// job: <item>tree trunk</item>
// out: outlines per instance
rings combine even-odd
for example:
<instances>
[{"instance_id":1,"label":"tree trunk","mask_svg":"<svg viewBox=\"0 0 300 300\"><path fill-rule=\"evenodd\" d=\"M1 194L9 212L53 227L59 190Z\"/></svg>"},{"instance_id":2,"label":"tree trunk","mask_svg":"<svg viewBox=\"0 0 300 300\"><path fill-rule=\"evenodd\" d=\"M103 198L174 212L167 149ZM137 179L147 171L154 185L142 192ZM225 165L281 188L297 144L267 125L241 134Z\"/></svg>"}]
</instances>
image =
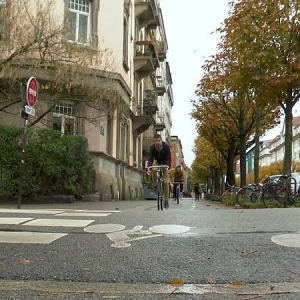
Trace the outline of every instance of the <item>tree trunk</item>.
<instances>
[{"instance_id":1,"label":"tree trunk","mask_svg":"<svg viewBox=\"0 0 300 300\"><path fill-rule=\"evenodd\" d=\"M236 185L235 184L234 164L235 152L234 144L233 147L232 144L228 150L228 153L226 162L227 166L226 175L226 183L227 183L232 186Z\"/></svg>"},{"instance_id":2,"label":"tree trunk","mask_svg":"<svg viewBox=\"0 0 300 300\"><path fill-rule=\"evenodd\" d=\"M240 136L240 186L246 185L246 138L244 134Z\"/></svg>"},{"instance_id":3,"label":"tree trunk","mask_svg":"<svg viewBox=\"0 0 300 300\"><path fill-rule=\"evenodd\" d=\"M290 90L287 98L285 104L286 104L285 109L285 150L283 166L283 174L289 175L291 174L292 154L292 123L293 117L292 113L293 103L292 94L292 90Z\"/></svg>"},{"instance_id":4,"label":"tree trunk","mask_svg":"<svg viewBox=\"0 0 300 300\"><path fill-rule=\"evenodd\" d=\"M257 106L255 113L255 143L254 162L254 181L257 185L259 182L259 162L260 144L259 140L260 134L260 125L261 109L258 107Z\"/></svg>"}]
</instances>

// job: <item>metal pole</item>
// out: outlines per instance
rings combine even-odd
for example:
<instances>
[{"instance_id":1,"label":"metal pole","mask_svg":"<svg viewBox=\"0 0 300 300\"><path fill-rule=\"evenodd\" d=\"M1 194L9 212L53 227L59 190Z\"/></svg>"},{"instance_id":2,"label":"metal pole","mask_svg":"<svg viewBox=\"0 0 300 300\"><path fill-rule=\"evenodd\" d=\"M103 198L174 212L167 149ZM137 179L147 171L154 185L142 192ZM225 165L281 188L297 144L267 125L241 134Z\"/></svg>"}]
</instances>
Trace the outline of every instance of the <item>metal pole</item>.
<instances>
[{"instance_id":1,"label":"metal pole","mask_svg":"<svg viewBox=\"0 0 300 300\"><path fill-rule=\"evenodd\" d=\"M24 168L25 151L27 143L27 134L28 118L28 114L24 113L24 131L22 141L22 147L20 157L20 167L19 180L18 199L17 208L19 209L21 208L22 192L23 186Z\"/></svg>"}]
</instances>

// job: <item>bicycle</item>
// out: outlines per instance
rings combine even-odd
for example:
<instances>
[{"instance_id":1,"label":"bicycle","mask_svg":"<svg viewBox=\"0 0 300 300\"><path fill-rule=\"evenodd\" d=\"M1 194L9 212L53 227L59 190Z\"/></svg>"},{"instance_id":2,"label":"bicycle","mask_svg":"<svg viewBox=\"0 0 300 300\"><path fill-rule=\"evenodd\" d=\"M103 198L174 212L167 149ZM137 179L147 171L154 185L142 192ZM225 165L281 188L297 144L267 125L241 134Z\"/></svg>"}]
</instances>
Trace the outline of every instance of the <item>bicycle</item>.
<instances>
[{"instance_id":1,"label":"bicycle","mask_svg":"<svg viewBox=\"0 0 300 300\"><path fill-rule=\"evenodd\" d=\"M258 204L261 202L263 191L264 189L263 184L260 183L258 184L253 183L242 187L238 189L238 191L236 195L236 201L238 205L244 208L247 208L255 203Z\"/></svg>"},{"instance_id":2,"label":"bicycle","mask_svg":"<svg viewBox=\"0 0 300 300\"><path fill-rule=\"evenodd\" d=\"M179 203L179 201L181 197L180 186L181 183L182 185L182 182L174 182L173 184L175 185L176 183L176 188L175 199L177 202L178 205Z\"/></svg>"},{"instance_id":3,"label":"bicycle","mask_svg":"<svg viewBox=\"0 0 300 300\"><path fill-rule=\"evenodd\" d=\"M168 208L168 201L165 201L163 198L163 168L169 169L167 168L170 168L166 165L159 165L157 166L149 166L148 169L150 171L155 168L157 169L157 200L158 210L163 210L163 208Z\"/></svg>"},{"instance_id":4,"label":"bicycle","mask_svg":"<svg viewBox=\"0 0 300 300\"><path fill-rule=\"evenodd\" d=\"M262 200L266 208L282 208L286 207L290 205L295 205L300 197L300 193L299 188L297 191L297 184L296 179L289 175L281 175L281 176L276 183L272 183L267 186L264 191L262 196Z\"/></svg>"},{"instance_id":5,"label":"bicycle","mask_svg":"<svg viewBox=\"0 0 300 300\"><path fill-rule=\"evenodd\" d=\"M232 185L232 186L227 183L224 184L228 187L227 188L222 194L220 198L221 198L221 201L230 199L234 199L235 202L236 196L238 189L236 186Z\"/></svg>"}]
</instances>

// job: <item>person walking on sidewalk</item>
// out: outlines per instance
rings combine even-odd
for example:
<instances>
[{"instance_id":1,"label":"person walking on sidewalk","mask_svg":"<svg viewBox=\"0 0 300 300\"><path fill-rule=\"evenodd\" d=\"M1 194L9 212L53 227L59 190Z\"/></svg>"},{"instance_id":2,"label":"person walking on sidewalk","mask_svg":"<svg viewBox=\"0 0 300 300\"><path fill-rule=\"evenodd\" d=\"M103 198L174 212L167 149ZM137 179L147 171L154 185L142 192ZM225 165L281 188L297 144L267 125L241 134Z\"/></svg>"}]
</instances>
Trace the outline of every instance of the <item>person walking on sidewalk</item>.
<instances>
[{"instance_id":1,"label":"person walking on sidewalk","mask_svg":"<svg viewBox=\"0 0 300 300\"><path fill-rule=\"evenodd\" d=\"M171 154L170 147L166 142L162 141L162 139L161 135L157 134L155 135L154 136L154 141L152 145L150 147L150 155L148 163L149 166L153 166L166 165L170 168L171 162ZM164 168L163 173L163 184L164 198L166 207L170 206L169 205L169 188L170 180L169 173L167 169L168 168ZM152 181L155 188L156 188L157 184L157 169L155 168L153 169L152 170Z\"/></svg>"},{"instance_id":2,"label":"person walking on sidewalk","mask_svg":"<svg viewBox=\"0 0 300 300\"><path fill-rule=\"evenodd\" d=\"M195 201L199 201L200 197L200 188L199 183L196 183L194 186Z\"/></svg>"}]
</instances>

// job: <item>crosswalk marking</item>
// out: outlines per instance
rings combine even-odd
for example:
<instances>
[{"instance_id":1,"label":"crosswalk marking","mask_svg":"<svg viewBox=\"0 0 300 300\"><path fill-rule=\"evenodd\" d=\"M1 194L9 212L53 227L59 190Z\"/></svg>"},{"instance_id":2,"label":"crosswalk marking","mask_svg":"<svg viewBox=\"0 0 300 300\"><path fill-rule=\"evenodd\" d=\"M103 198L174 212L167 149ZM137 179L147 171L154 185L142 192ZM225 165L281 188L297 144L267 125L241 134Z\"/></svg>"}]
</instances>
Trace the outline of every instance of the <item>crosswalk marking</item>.
<instances>
[{"instance_id":1,"label":"crosswalk marking","mask_svg":"<svg viewBox=\"0 0 300 300\"><path fill-rule=\"evenodd\" d=\"M84 228L94 222L96 217L105 217L110 215L113 213L119 213L119 210L89 210L67 209L10 209L0 208L0 216L5 214L5 217L0 217L0 225L17 225L22 226L22 230L29 226L50 227L69 227ZM58 239L67 235L67 233L58 233L38 232L22 231L18 232L14 231L0 231L0 243L9 243L48 244ZM8 214L24 214L29 217L7 217ZM40 215L51 215L51 218L44 218ZM76 219L70 218L64 218L67 217L77 217ZM37 215L39 215L37 219ZM82 217L82 219L78 218Z\"/></svg>"},{"instance_id":2,"label":"crosswalk marking","mask_svg":"<svg viewBox=\"0 0 300 300\"><path fill-rule=\"evenodd\" d=\"M58 214L55 216L60 216L77 217L103 217L108 216L112 213L106 213L84 212L66 212Z\"/></svg>"},{"instance_id":3,"label":"crosswalk marking","mask_svg":"<svg viewBox=\"0 0 300 300\"><path fill-rule=\"evenodd\" d=\"M62 211L67 212L85 212L102 213L118 213L122 211L118 210L86 210L70 209L65 209ZM50 210L57 211L61 211L61 209L52 209Z\"/></svg>"},{"instance_id":4,"label":"crosswalk marking","mask_svg":"<svg viewBox=\"0 0 300 300\"><path fill-rule=\"evenodd\" d=\"M48 244L68 234L63 233L48 233L28 232L0 232L0 243L17 243L44 244Z\"/></svg>"},{"instance_id":5,"label":"crosswalk marking","mask_svg":"<svg viewBox=\"0 0 300 300\"><path fill-rule=\"evenodd\" d=\"M71 227L85 227L94 222L94 220L90 220L68 219L34 219L34 220L27 222L23 224L24 226L28 225L29 226L48 226Z\"/></svg>"},{"instance_id":6,"label":"crosswalk marking","mask_svg":"<svg viewBox=\"0 0 300 300\"><path fill-rule=\"evenodd\" d=\"M27 221L33 220L33 218L15 218L1 217L0 220L0 225L12 225L19 224L23 223Z\"/></svg>"},{"instance_id":7,"label":"crosswalk marking","mask_svg":"<svg viewBox=\"0 0 300 300\"><path fill-rule=\"evenodd\" d=\"M0 213L11 213L28 214L46 214L55 215L59 213L63 213L65 211L63 210L50 210L42 209L38 210L16 209L0 209Z\"/></svg>"}]
</instances>

